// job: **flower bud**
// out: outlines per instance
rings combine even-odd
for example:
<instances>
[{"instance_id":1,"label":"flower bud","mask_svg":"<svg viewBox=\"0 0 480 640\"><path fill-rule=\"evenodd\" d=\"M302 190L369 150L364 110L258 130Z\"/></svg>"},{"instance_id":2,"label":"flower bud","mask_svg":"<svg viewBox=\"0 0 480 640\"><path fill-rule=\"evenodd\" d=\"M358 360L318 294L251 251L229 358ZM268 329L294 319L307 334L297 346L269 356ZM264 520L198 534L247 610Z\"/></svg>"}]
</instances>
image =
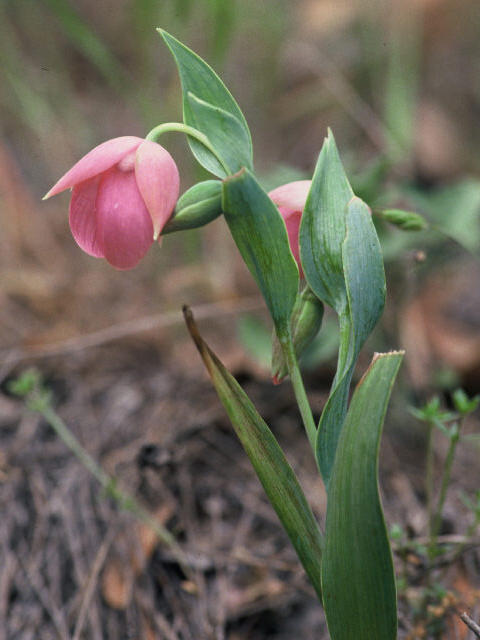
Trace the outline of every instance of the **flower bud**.
<instances>
[{"instance_id":1,"label":"flower bud","mask_svg":"<svg viewBox=\"0 0 480 640\"><path fill-rule=\"evenodd\" d=\"M178 200L174 212L163 230L163 234L201 227L209 223L222 214L222 185L221 181L215 180L208 180L196 184L186 191Z\"/></svg>"},{"instance_id":2,"label":"flower bud","mask_svg":"<svg viewBox=\"0 0 480 640\"><path fill-rule=\"evenodd\" d=\"M378 212L379 215L386 221L406 231L420 231L425 229L428 225L427 221L422 216L417 213L396 209L386 209Z\"/></svg>"},{"instance_id":3,"label":"flower bud","mask_svg":"<svg viewBox=\"0 0 480 640\"><path fill-rule=\"evenodd\" d=\"M296 357L299 359L318 333L322 323L324 308L323 304L314 294L308 286L297 297L292 314L291 322L292 340ZM288 373L282 349L276 334L274 334L272 348L272 376L274 384L278 384Z\"/></svg>"}]
</instances>

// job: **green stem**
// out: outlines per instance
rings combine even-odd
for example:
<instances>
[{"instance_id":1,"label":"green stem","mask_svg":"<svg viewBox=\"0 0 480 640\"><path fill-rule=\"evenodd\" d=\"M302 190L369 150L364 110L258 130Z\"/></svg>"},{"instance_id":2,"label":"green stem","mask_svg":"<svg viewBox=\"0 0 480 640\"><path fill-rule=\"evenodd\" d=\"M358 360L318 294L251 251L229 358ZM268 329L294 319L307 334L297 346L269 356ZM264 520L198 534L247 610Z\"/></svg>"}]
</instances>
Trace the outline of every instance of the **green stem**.
<instances>
[{"instance_id":1,"label":"green stem","mask_svg":"<svg viewBox=\"0 0 480 640\"><path fill-rule=\"evenodd\" d=\"M429 422L427 426L427 440L426 463L425 485L427 509L427 518L429 539L432 540L433 532L433 482L434 460L434 426L432 422Z\"/></svg>"},{"instance_id":2,"label":"green stem","mask_svg":"<svg viewBox=\"0 0 480 640\"><path fill-rule=\"evenodd\" d=\"M162 134L170 132L177 132L184 133L200 142L203 146L211 152L221 165L228 176L231 172L230 170L226 165L224 161L213 146L207 136L195 128L183 123L169 122L157 126L149 132L145 139L149 141L157 141Z\"/></svg>"},{"instance_id":3,"label":"green stem","mask_svg":"<svg viewBox=\"0 0 480 640\"><path fill-rule=\"evenodd\" d=\"M64 443L72 452L86 469L96 478L105 490L112 485L112 480L103 470L81 445L58 415L53 410L49 405L43 405L42 400L37 404L33 398L30 407L42 415Z\"/></svg>"},{"instance_id":4,"label":"green stem","mask_svg":"<svg viewBox=\"0 0 480 640\"><path fill-rule=\"evenodd\" d=\"M138 520L148 525L172 551L186 576L193 578L192 572L189 568L184 554L172 534L155 520L147 511L142 508L134 498L120 489L115 478L108 475L83 447L71 432L67 426L50 405L44 394L38 390L31 393L28 404L30 409L42 415L59 437L83 465L98 481L107 494L117 502L124 510L128 511Z\"/></svg>"},{"instance_id":5,"label":"green stem","mask_svg":"<svg viewBox=\"0 0 480 640\"><path fill-rule=\"evenodd\" d=\"M450 437L450 442L445 463L438 503L434 516L433 521L430 538L430 554L431 560L435 551L438 537L440 530L442 515L447 492L450 483L452 467L456 448L459 441L459 435L460 427L458 427L457 432Z\"/></svg>"},{"instance_id":6,"label":"green stem","mask_svg":"<svg viewBox=\"0 0 480 640\"><path fill-rule=\"evenodd\" d=\"M284 355L295 396L303 422L312 449L315 454L315 444L317 431L310 405L306 393L292 342L290 331L285 331L281 334L277 333Z\"/></svg>"}]
</instances>

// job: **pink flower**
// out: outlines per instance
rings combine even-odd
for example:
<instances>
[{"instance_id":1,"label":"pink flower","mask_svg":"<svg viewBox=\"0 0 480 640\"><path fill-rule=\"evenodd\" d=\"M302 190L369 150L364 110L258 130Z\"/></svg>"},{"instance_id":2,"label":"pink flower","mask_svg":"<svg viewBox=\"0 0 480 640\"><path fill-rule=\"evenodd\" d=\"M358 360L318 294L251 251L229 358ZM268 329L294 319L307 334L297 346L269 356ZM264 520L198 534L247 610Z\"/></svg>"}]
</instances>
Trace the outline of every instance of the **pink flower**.
<instances>
[{"instance_id":1,"label":"pink flower","mask_svg":"<svg viewBox=\"0 0 480 640\"><path fill-rule=\"evenodd\" d=\"M311 184L311 180L305 180L288 183L277 188L269 193L269 197L277 206L285 222L289 239L291 251L297 262L300 273L300 277L304 277L299 256L299 242L298 237L301 218L307 197Z\"/></svg>"},{"instance_id":2,"label":"pink flower","mask_svg":"<svg viewBox=\"0 0 480 640\"><path fill-rule=\"evenodd\" d=\"M69 211L70 228L77 243L87 253L95 257L104 258L115 268L124 270L133 268L144 257L152 243L156 240L174 209L179 193L179 174L175 162L167 151L156 143L132 136L124 136L104 142L88 153L67 172L46 195L45 199L71 188L73 188Z\"/></svg>"}]
</instances>

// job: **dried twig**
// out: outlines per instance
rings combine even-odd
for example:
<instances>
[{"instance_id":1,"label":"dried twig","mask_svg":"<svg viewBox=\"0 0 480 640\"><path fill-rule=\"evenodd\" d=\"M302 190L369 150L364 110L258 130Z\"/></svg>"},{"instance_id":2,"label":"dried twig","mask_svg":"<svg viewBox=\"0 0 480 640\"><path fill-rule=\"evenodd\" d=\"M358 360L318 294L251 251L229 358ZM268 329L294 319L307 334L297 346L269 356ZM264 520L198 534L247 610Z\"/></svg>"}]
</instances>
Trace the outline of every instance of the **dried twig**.
<instances>
[{"instance_id":1,"label":"dried twig","mask_svg":"<svg viewBox=\"0 0 480 640\"><path fill-rule=\"evenodd\" d=\"M109 549L114 539L116 531L116 525L111 525L99 548L93 563L93 565L84 588L80 610L78 615L72 640L79 640L88 614L91 602L97 582L99 574L103 566Z\"/></svg>"},{"instance_id":2,"label":"dried twig","mask_svg":"<svg viewBox=\"0 0 480 640\"><path fill-rule=\"evenodd\" d=\"M465 612L463 612L459 617L465 624L475 635L476 637L480 638L480 626Z\"/></svg>"}]
</instances>

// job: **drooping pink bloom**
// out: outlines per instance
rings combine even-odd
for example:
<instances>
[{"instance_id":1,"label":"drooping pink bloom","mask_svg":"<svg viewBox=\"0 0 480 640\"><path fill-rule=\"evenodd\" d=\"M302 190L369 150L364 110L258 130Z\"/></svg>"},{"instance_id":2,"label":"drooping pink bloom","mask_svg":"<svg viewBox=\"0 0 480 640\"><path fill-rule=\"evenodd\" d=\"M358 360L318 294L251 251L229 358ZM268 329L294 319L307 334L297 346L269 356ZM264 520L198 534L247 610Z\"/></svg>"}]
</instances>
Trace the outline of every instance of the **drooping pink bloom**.
<instances>
[{"instance_id":1,"label":"drooping pink bloom","mask_svg":"<svg viewBox=\"0 0 480 640\"><path fill-rule=\"evenodd\" d=\"M305 180L288 183L277 188L269 193L269 197L277 206L285 222L289 239L291 251L297 262L300 273L300 277L304 277L299 256L299 240L298 240L300 221L311 184L311 180Z\"/></svg>"},{"instance_id":2,"label":"drooping pink bloom","mask_svg":"<svg viewBox=\"0 0 480 640\"><path fill-rule=\"evenodd\" d=\"M175 162L167 151L157 143L132 136L124 136L104 142L88 153L67 172L46 195L44 200L67 189L73 188L69 211L70 228L77 243L86 253L95 257L104 258L115 268L124 270L133 268L144 257L152 243L156 240L174 209L179 193L179 174Z\"/></svg>"}]
</instances>

